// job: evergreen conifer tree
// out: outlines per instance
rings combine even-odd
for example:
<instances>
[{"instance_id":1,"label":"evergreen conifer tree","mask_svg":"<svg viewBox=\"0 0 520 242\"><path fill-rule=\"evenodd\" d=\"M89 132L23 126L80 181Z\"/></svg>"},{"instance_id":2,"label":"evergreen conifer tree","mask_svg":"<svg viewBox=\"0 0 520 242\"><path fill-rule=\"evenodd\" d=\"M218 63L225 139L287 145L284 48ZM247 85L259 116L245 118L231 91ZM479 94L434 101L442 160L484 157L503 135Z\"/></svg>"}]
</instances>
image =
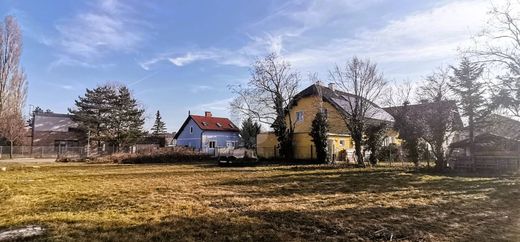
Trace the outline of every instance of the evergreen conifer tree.
<instances>
[{"instance_id":1,"label":"evergreen conifer tree","mask_svg":"<svg viewBox=\"0 0 520 242\"><path fill-rule=\"evenodd\" d=\"M75 101L75 107L69 109L73 120L79 124L79 128L89 133L92 140L97 141L99 147L102 142L106 142L112 145L117 149L122 146L128 146L134 144L143 135L144 115L144 110L139 107L137 100L133 98L128 88L124 86L103 85L92 89L87 89L84 96Z\"/></svg>"},{"instance_id":2,"label":"evergreen conifer tree","mask_svg":"<svg viewBox=\"0 0 520 242\"><path fill-rule=\"evenodd\" d=\"M381 150L383 144L383 140L384 138L387 125L385 123L381 123L376 125L372 124L373 125L368 125L365 132L366 134L364 144L365 144L365 148L363 149L370 151L369 161L371 165L376 165L378 160L379 154Z\"/></svg>"},{"instance_id":3,"label":"evergreen conifer tree","mask_svg":"<svg viewBox=\"0 0 520 242\"><path fill-rule=\"evenodd\" d=\"M317 160L320 163L327 163L329 160L327 148L327 140L328 126L326 114L321 110L316 113L314 120L312 121L312 125L310 135L314 144L316 152Z\"/></svg>"},{"instance_id":4,"label":"evergreen conifer tree","mask_svg":"<svg viewBox=\"0 0 520 242\"><path fill-rule=\"evenodd\" d=\"M157 110L156 115L155 121L153 126L151 130L152 130L152 135L157 136L163 135L167 132L165 122L162 121L162 118L159 110Z\"/></svg>"},{"instance_id":5,"label":"evergreen conifer tree","mask_svg":"<svg viewBox=\"0 0 520 242\"><path fill-rule=\"evenodd\" d=\"M240 135L244 144L244 147L250 149L255 147L256 145L256 136L260 133L261 129L260 128L260 124L257 122L253 122L252 118L250 117L248 118L242 122L242 126L240 131Z\"/></svg>"},{"instance_id":6,"label":"evergreen conifer tree","mask_svg":"<svg viewBox=\"0 0 520 242\"><path fill-rule=\"evenodd\" d=\"M474 149L474 143L475 129L483 127L485 124L485 119L490 113L489 103L484 96L486 92L485 84L481 79L484 68L483 65L476 63L472 63L468 58L463 58L458 67L451 67L453 71L454 76L451 77L449 85L454 94L457 98L457 100L462 110L462 115L467 117L468 121L469 143L470 157L472 161L473 165L475 165L474 155L473 157Z\"/></svg>"}]
</instances>

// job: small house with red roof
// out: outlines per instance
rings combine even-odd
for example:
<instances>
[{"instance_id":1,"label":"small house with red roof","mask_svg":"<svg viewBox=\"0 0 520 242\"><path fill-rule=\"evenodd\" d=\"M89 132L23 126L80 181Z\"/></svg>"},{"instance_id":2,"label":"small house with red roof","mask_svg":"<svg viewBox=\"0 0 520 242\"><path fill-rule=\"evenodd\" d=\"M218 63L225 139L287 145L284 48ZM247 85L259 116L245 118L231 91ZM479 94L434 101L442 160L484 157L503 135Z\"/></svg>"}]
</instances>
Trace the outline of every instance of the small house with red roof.
<instances>
[{"instance_id":1,"label":"small house with red roof","mask_svg":"<svg viewBox=\"0 0 520 242\"><path fill-rule=\"evenodd\" d=\"M210 153L214 152L215 148L234 148L238 145L240 140L238 127L227 118L213 117L211 112L205 112L204 116L190 114L174 137L177 141L177 146L189 147Z\"/></svg>"}]
</instances>

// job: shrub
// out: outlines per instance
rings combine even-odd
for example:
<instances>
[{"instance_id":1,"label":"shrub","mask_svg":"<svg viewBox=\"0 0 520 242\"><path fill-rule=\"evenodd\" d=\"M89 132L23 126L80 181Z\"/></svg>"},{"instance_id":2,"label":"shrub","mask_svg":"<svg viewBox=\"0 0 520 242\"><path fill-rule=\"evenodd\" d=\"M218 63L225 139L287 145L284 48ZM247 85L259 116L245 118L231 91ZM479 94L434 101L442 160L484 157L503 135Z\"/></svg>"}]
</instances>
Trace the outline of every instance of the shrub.
<instances>
[{"instance_id":1,"label":"shrub","mask_svg":"<svg viewBox=\"0 0 520 242\"><path fill-rule=\"evenodd\" d=\"M215 160L210 155L196 152L191 149L185 148L173 147L171 148L163 148L151 151L144 153L136 153L132 154L126 153L118 153L107 156L98 157L93 160L92 159L92 163L115 163L134 164L157 163L172 163L181 162L200 161L204 161Z\"/></svg>"},{"instance_id":2,"label":"shrub","mask_svg":"<svg viewBox=\"0 0 520 242\"><path fill-rule=\"evenodd\" d=\"M382 161L393 162L400 160L401 157L399 149L396 144L393 143L386 146L381 147L381 149L378 155L378 159Z\"/></svg>"}]
</instances>

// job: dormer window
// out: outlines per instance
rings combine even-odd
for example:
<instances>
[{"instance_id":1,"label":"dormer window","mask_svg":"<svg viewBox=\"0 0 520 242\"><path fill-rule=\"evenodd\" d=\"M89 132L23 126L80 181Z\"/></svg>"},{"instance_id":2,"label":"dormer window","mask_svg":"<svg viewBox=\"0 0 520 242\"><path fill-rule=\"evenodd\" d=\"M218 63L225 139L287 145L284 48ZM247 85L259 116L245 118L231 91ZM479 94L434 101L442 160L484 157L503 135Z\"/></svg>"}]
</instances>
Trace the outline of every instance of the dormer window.
<instances>
[{"instance_id":1,"label":"dormer window","mask_svg":"<svg viewBox=\"0 0 520 242\"><path fill-rule=\"evenodd\" d=\"M222 127L222 124L218 123L215 124L219 127Z\"/></svg>"}]
</instances>

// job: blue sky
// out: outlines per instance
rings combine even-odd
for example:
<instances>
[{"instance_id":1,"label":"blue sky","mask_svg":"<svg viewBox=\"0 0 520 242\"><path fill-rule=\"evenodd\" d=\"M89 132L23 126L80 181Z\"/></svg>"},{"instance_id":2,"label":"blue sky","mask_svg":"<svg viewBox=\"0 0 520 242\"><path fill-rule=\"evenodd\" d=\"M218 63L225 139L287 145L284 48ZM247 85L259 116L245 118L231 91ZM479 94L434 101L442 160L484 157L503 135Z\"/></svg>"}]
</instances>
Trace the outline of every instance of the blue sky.
<instances>
[{"instance_id":1,"label":"blue sky","mask_svg":"<svg viewBox=\"0 0 520 242\"><path fill-rule=\"evenodd\" d=\"M119 82L129 85L136 97L146 109L148 118L146 127L150 128L155 110L160 110L170 131L175 131L185 119L188 111L201 114L206 110L220 116L229 116L228 103L232 97L227 85L247 82L249 75L249 66L255 58L274 51L285 57L304 78L310 73L318 73L319 78L327 83L329 69L355 55L370 58L379 64L387 79L393 81L418 81L438 66L452 64L456 60L457 48L471 44L471 37L480 31L487 17L486 12L490 4L490 0L442 0L438 1L396 0L272 0L252 1L240 0L204 1L142 1L124 0L88 1L54 0L49 1L3 0L0 4L0 13L14 15L20 23L24 38L22 64L27 74L29 85L28 104L59 112L66 112L78 95L82 95L85 89L107 82ZM306 80L302 88L309 84Z\"/></svg>"}]
</instances>

